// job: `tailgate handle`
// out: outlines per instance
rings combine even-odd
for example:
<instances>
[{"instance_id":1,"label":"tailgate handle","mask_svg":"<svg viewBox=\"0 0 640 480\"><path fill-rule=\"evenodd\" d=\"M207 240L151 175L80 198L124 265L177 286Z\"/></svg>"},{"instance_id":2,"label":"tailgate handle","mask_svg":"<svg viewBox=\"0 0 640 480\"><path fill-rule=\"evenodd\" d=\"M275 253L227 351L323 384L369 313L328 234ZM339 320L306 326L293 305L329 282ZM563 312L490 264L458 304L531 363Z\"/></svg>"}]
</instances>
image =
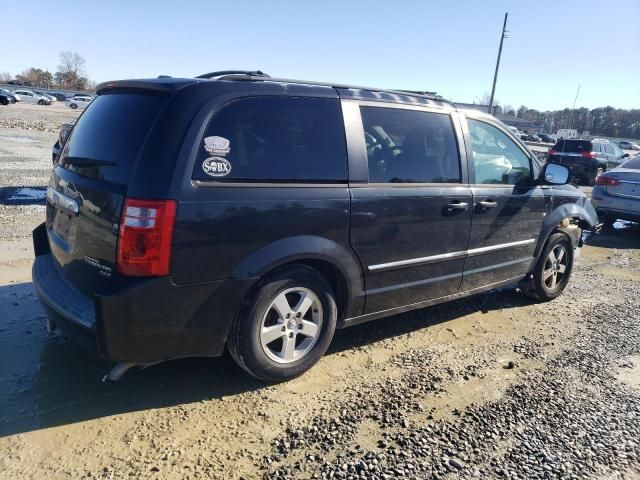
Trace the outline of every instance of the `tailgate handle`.
<instances>
[{"instance_id":1,"label":"tailgate handle","mask_svg":"<svg viewBox=\"0 0 640 480\"><path fill-rule=\"evenodd\" d=\"M79 213L79 206L77 201L57 191L51 187L48 187L46 196L48 201L54 206L59 207L77 214Z\"/></svg>"}]
</instances>

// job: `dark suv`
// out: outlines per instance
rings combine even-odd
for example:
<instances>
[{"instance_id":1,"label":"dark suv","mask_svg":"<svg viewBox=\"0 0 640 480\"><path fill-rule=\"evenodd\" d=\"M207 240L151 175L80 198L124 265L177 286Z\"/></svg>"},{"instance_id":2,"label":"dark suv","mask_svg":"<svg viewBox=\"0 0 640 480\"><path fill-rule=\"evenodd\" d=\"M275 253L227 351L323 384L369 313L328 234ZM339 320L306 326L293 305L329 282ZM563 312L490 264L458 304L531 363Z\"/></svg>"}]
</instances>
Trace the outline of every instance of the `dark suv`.
<instances>
[{"instance_id":1,"label":"dark suv","mask_svg":"<svg viewBox=\"0 0 640 480\"><path fill-rule=\"evenodd\" d=\"M603 173L612 168L619 166L629 155L624 153L617 145L605 139L561 139L548 151L548 162L565 165L571 168L573 177L589 185L594 185L597 178Z\"/></svg>"},{"instance_id":2,"label":"dark suv","mask_svg":"<svg viewBox=\"0 0 640 480\"><path fill-rule=\"evenodd\" d=\"M117 378L127 367L187 356L219 356L226 346L239 364L251 374L268 381L286 380L306 371L324 354L337 329L519 282L525 293L542 301L558 296L567 285L581 229L594 227L597 217L587 197L569 184L569 169L558 165L540 166L535 156L497 119L481 112L460 110L432 95L270 78L260 73L234 73L191 79L167 78L109 82L98 86L98 96L54 149L55 164L47 194L46 221L33 232L36 257L32 278L52 325L108 359L121 362L110 378Z\"/></svg>"}]
</instances>

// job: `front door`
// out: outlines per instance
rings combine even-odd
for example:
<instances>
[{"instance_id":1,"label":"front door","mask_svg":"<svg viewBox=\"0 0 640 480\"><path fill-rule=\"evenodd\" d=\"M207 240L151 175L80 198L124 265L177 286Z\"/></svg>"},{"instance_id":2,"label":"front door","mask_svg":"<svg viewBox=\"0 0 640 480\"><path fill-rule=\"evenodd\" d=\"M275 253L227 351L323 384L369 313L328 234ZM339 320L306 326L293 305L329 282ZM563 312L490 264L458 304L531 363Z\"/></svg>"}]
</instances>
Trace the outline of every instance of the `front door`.
<instances>
[{"instance_id":1,"label":"front door","mask_svg":"<svg viewBox=\"0 0 640 480\"><path fill-rule=\"evenodd\" d=\"M461 291L468 291L505 281L521 278L532 268L534 251L545 213L546 201L542 188L535 185L534 160L500 125L484 117L467 118L468 130L466 136L470 154L469 159L471 183L473 198L473 212L471 232Z\"/></svg>"},{"instance_id":2,"label":"front door","mask_svg":"<svg viewBox=\"0 0 640 480\"><path fill-rule=\"evenodd\" d=\"M366 162L368 166L368 181L351 184L351 243L360 260L365 273L366 299L365 313L371 313L419 303L457 293L460 285L471 223L471 192L466 180L466 168L461 168L458 128L449 113L429 108L369 103L361 103L356 109L358 118L350 123L356 126L361 121L364 134L359 141L366 146Z\"/></svg>"}]
</instances>

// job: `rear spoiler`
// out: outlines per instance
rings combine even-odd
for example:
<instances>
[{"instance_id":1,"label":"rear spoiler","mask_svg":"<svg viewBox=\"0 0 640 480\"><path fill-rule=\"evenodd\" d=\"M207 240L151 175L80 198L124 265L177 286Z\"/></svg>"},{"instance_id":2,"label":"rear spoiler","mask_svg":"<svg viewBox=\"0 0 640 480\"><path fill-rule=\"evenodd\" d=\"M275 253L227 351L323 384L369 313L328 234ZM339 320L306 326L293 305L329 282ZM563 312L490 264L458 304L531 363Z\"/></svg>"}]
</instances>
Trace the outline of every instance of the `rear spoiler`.
<instances>
[{"instance_id":1,"label":"rear spoiler","mask_svg":"<svg viewBox=\"0 0 640 480\"><path fill-rule=\"evenodd\" d=\"M111 81L103 82L96 87L96 93L100 95L113 90L144 91L161 95L169 96L183 87L196 82L195 80L191 79L157 78L159 79L138 79Z\"/></svg>"}]
</instances>

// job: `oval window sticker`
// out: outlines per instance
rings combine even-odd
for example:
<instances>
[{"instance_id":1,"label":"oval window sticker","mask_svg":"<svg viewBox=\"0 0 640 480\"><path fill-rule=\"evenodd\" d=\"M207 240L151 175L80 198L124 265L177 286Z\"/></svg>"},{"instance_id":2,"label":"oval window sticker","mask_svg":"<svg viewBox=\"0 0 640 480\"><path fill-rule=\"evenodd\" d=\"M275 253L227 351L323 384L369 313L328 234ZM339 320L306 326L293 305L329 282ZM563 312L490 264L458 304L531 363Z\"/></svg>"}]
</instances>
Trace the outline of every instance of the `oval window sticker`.
<instances>
[{"instance_id":1,"label":"oval window sticker","mask_svg":"<svg viewBox=\"0 0 640 480\"><path fill-rule=\"evenodd\" d=\"M203 161L202 166L204 172L208 175L214 177L223 177L227 175L231 172L231 166L230 162L223 158L219 157L209 157Z\"/></svg>"}]
</instances>

